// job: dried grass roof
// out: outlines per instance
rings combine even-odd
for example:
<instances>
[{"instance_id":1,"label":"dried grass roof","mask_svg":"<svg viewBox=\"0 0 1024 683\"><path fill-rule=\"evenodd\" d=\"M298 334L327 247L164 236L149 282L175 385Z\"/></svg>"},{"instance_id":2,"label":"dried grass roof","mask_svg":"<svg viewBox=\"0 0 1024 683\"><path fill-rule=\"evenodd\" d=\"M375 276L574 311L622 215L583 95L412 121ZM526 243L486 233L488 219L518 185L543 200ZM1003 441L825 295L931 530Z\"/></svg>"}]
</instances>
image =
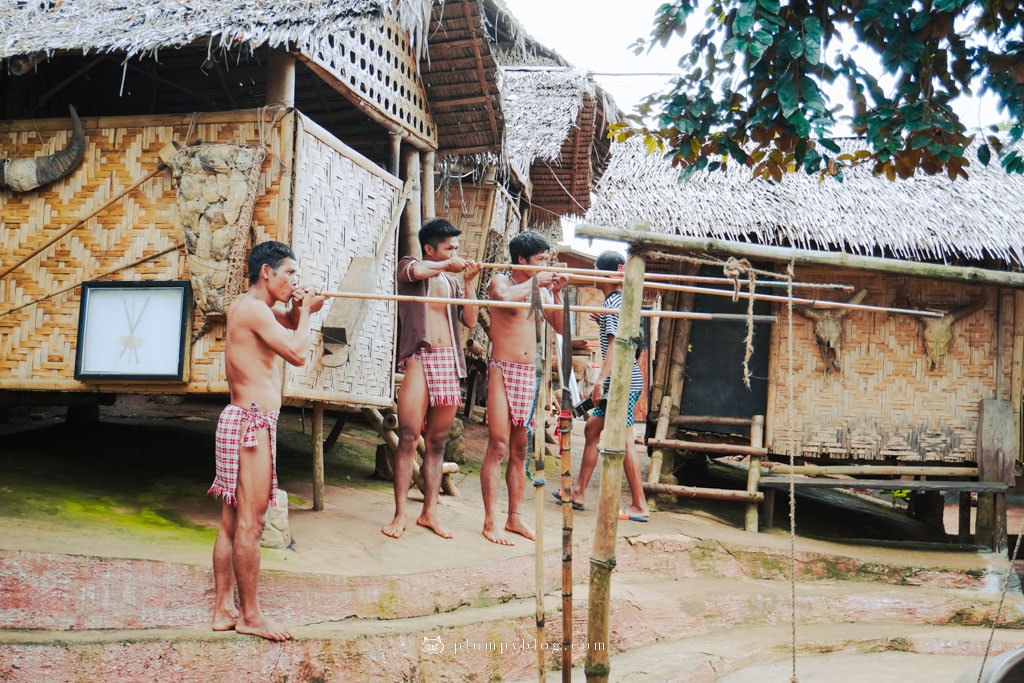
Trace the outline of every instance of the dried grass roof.
<instances>
[{"instance_id":1,"label":"dried grass roof","mask_svg":"<svg viewBox=\"0 0 1024 683\"><path fill-rule=\"evenodd\" d=\"M393 14L421 49L430 15L430 0L337 0L321 1L299 0L164 0L156 2L143 0L64 0L56 3L28 2L9 3L0 15L0 59L40 52L79 51L84 54L122 52L128 56L155 55L160 49L180 47L198 41L208 41L211 49L227 50L241 46L291 47L306 52L330 39L333 33L360 28Z\"/></svg>"},{"instance_id":2,"label":"dried grass roof","mask_svg":"<svg viewBox=\"0 0 1024 683\"><path fill-rule=\"evenodd\" d=\"M698 172L686 180L678 180L678 171L657 154L648 155L639 139L633 139L624 144L613 144L611 162L599 182L586 221L597 225L624 226L635 220L649 223L654 232L866 255L883 255L910 260L951 262L995 259L1013 267L1024 265L1024 225L1019 208L1024 205L1024 175L1007 173L994 161L986 168L976 161L966 169L970 178L951 181L945 176L916 175L909 179L892 181L873 175L866 166L846 172L843 182L798 173L788 174L778 183L752 178L750 169L731 163L726 171ZM843 141L844 152L863 147L854 140ZM964 156L976 159L970 149Z\"/></svg>"},{"instance_id":3,"label":"dried grass roof","mask_svg":"<svg viewBox=\"0 0 1024 683\"><path fill-rule=\"evenodd\" d=\"M506 122L505 153L508 163L524 177L535 160L555 162L561 154L563 143L576 122L584 96L595 97L595 86L586 72L576 69L519 69L512 67L502 70L499 83Z\"/></svg>"}]
</instances>

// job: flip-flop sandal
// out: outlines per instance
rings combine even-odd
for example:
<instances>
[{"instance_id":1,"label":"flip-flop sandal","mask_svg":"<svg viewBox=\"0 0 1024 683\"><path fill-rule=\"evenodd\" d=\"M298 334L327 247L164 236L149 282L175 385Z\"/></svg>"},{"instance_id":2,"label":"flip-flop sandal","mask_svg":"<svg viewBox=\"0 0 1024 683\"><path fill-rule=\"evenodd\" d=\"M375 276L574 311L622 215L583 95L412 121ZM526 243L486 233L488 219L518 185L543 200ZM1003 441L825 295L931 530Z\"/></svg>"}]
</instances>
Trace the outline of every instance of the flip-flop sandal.
<instances>
[{"instance_id":1,"label":"flip-flop sandal","mask_svg":"<svg viewBox=\"0 0 1024 683\"><path fill-rule=\"evenodd\" d=\"M625 509L620 509L617 519L638 522L649 522L649 515L643 515L634 513L630 513Z\"/></svg>"},{"instance_id":2,"label":"flip-flop sandal","mask_svg":"<svg viewBox=\"0 0 1024 683\"><path fill-rule=\"evenodd\" d=\"M585 511L585 505L583 504L572 502L572 506L573 510L578 511ZM563 503L560 492L553 492L552 496L555 500L557 504L562 505Z\"/></svg>"}]
</instances>

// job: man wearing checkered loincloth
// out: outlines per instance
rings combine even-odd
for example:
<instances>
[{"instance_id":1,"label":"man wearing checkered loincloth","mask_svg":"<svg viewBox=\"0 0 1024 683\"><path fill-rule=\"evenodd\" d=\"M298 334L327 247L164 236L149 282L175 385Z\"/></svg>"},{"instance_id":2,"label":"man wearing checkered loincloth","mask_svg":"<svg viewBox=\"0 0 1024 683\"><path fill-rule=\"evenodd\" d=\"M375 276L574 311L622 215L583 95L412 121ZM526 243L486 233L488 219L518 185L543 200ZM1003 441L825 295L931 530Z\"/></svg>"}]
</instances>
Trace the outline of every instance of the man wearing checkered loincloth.
<instances>
[{"instance_id":1,"label":"man wearing checkered loincloth","mask_svg":"<svg viewBox=\"0 0 1024 683\"><path fill-rule=\"evenodd\" d=\"M481 487L485 510L482 534L489 540L500 545L515 545L508 531L534 540L534 531L521 517L519 509L525 485L525 464L529 426L536 389L536 327L528 309L491 307L490 312L491 355L488 366L487 420L489 431L488 447L481 469ZM509 243L510 260L515 265L546 266L550 258L549 244L541 235L528 231L515 236ZM526 301L531 297L533 271L514 270L508 275L495 275L489 282L489 298L499 301ZM543 304L560 303L560 293L569 278L560 274L536 271ZM495 510L501 463L508 454L505 480L508 490L508 513L503 530L497 525ZM557 310L545 312L545 317L556 331L562 333L562 319Z\"/></svg>"},{"instance_id":2,"label":"man wearing checkered loincloth","mask_svg":"<svg viewBox=\"0 0 1024 683\"><path fill-rule=\"evenodd\" d=\"M219 418L216 436L216 477L209 493L221 499L221 518L213 554L215 601L212 628L216 631L232 630L280 642L292 638L286 629L262 613L256 596L260 562L260 542L266 513L276 484L275 449L276 424L281 402L281 380L278 357L297 367L304 365L309 344L310 314L321 309L326 298L298 285L298 268L293 251L281 242L264 242L253 247L248 258L249 290L233 301L226 312L225 373L231 400ZM234 590L237 582L239 605L235 607Z\"/></svg>"},{"instance_id":3,"label":"man wearing checkered loincloth","mask_svg":"<svg viewBox=\"0 0 1024 683\"><path fill-rule=\"evenodd\" d=\"M423 458L424 502L417 523L444 538L452 538L452 533L437 520L436 509L442 474L444 448L458 407L462 405L460 379L466 376L466 364L461 342L459 322L470 328L475 327L478 311L475 300L466 295L473 291L472 282L482 268L477 262L458 256L460 230L446 219L435 219L425 223L418 233L423 259L404 256L397 266L396 287L399 294L418 297L420 301L399 302L398 371L405 373L396 399L399 441L394 461L395 516L381 531L388 536L398 539L406 530L405 503L411 486L413 462L420 433L424 434L425 450ZM436 298L467 299L465 304L430 302ZM460 273L463 285L459 284L449 273Z\"/></svg>"}]
</instances>

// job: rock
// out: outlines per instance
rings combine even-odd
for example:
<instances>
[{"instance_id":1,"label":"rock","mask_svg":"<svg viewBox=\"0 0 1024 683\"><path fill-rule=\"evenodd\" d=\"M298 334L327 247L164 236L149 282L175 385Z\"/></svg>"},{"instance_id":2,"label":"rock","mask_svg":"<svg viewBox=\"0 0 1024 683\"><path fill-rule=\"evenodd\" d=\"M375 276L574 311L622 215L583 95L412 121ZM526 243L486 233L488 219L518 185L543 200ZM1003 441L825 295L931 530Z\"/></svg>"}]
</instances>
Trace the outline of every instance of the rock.
<instances>
[{"instance_id":1,"label":"rock","mask_svg":"<svg viewBox=\"0 0 1024 683\"><path fill-rule=\"evenodd\" d=\"M283 549L289 547L292 541L288 519L288 496L284 490L276 489L274 493L275 504L268 508L266 515L266 524L261 539L261 547Z\"/></svg>"}]
</instances>

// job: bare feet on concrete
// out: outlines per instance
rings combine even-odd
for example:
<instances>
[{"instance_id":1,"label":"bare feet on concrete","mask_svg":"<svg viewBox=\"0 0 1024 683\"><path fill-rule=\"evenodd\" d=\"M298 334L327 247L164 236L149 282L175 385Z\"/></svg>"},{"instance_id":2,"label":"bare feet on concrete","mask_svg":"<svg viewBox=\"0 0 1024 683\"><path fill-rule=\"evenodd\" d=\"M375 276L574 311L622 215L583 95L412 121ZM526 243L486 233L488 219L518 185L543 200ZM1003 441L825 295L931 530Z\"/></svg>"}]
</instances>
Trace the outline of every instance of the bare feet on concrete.
<instances>
[{"instance_id":1,"label":"bare feet on concrete","mask_svg":"<svg viewBox=\"0 0 1024 683\"><path fill-rule=\"evenodd\" d=\"M392 538L398 538L402 536L406 529L406 523L404 517L395 517L392 522L382 528L381 531L383 534Z\"/></svg>"},{"instance_id":2,"label":"bare feet on concrete","mask_svg":"<svg viewBox=\"0 0 1024 683\"><path fill-rule=\"evenodd\" d=\"M431 529L434 533L443 538L448 539L453 538L453 533L434 519L430 517L422 515L416 520L418 525Z\"/></svg>"},{"instance_id":3,"label":"bare feet on concrete","mask_svg":"<svg viewBox=\"0 0 1024 683\"><path fill-rule=\"evenodd\" d=\"M276 622L260 614L257 618L245 623L240 619L235 626L235 632L242 634L251 635L267 639L273 641L284 641L292 638L292 634Z\"/></svg>"}]
</instances>

